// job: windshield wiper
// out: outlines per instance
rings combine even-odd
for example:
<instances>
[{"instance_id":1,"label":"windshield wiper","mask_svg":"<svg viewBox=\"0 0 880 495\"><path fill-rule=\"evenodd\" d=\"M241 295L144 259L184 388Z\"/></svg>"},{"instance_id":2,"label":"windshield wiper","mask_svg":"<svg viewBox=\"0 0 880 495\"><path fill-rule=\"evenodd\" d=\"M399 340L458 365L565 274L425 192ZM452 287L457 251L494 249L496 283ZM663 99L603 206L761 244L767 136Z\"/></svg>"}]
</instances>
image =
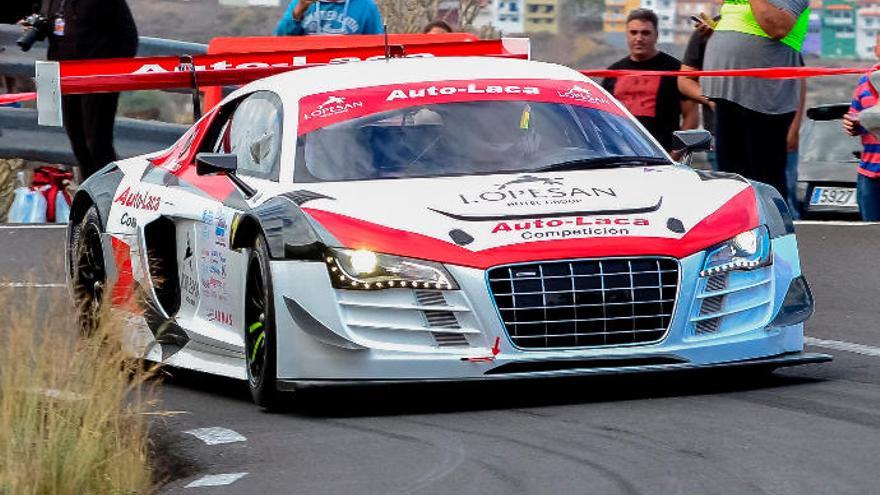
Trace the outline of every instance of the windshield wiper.
<instances>
[{"instance_id":1,"label":"windshield wiper","mask_svg":"<svg viewBox=\"0 0 880 495\"><path fill-rule=\"evenodd\" d=\"M600 157L584 158L566 161L550 165L534 170L535 172L546 171L569 170L609 168L633 166L660 165L670 165L673 163L665 158L649 156L610 156L608 157Z\"/></svg>"}]
</instances>

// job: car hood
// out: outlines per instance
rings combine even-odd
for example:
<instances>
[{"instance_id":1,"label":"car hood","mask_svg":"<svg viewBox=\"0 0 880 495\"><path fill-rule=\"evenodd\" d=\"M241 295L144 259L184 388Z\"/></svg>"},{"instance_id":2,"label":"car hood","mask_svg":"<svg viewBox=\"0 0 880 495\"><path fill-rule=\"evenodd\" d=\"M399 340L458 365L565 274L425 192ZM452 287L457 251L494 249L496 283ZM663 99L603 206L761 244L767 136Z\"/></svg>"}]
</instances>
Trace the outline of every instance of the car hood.
<instances>
[{"instance_id":1,"label":"car hood","mask_svg":"<svg viewBox=\"0 0 880 495\"><path fill-rule=\"evenodd\" d=\"M758 225L758 212L753 188L738 176L714 174L677 166L661 166L560 172L322 183L296 187L301 196L309 199L300 205L312 219L329 244L483 268L505 263L564 258L645 255L684 257Z\"/></svg>"}]
</instances>

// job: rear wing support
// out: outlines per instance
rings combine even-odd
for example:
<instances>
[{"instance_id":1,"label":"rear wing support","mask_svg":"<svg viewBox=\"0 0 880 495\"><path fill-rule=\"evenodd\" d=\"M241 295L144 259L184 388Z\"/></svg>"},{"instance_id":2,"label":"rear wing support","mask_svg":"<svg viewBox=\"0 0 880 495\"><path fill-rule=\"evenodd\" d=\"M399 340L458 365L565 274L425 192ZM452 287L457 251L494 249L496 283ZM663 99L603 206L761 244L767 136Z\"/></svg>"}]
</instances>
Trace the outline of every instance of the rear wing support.
<instances>
[{"instance_id":1,"label":"rear wing support","mask_svg":"<svg viewBox=\"0 0 880 495\"><path fill-rule=\"evenodd\" d=\"M37 95L38 125L47 126L59 127L63 126L63 118L61 102L61 88L60 65L58 62L50 61L35 61L35 81L37 89Z\"/></svg>"}]
</instances>

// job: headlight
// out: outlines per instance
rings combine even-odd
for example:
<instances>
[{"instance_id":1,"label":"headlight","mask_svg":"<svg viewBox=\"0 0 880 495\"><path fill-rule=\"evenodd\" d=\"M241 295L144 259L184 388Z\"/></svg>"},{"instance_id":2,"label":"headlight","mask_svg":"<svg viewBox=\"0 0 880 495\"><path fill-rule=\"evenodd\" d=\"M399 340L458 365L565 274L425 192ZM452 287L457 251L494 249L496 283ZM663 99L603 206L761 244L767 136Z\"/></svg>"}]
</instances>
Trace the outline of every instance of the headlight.
<instances>
[{"instance_id":1,"label":"headlight","mask_svg":"<svg viewBox=\"0 0 880 495\"><path fill-rule=\"evenodd\" d=\"M458 286L442 264L433 262L377 253L367 250L354 250L328 247L325 259L334 288L367 290L395 288L416 288L450 290L458 289Z\"/></svg>"},{"instance_id":2,"label":"headlight","mask_svg":"<svg viewBox=\"0 0 880 495\"><path fill-rule=\"evenodd\" d=\"M710 249L700 275L705 277L735 270L750 270L768 265L771 261L771 255L769 233L765 226L761 226L755 229L744 232L725 242Z\"/></svg>"}]
</instances>

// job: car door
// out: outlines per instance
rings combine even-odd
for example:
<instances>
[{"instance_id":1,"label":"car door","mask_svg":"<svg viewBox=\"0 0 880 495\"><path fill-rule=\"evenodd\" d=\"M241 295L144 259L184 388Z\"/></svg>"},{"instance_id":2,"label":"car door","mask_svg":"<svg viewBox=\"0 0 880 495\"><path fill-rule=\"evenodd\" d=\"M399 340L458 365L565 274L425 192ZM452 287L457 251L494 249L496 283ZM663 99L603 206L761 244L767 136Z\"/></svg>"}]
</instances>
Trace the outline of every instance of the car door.
<instances>
[{"instance_id":1,"label":"car door","mask_svg":"<svg viewBox=\"0 0 880 495\"><path fill-rule=\"evenodd\" d=\"M209 122L195 126L195 135L186 146L145 174L145 182L161 182L164 191L161 217L143 229L145 252L150 253L147 264L156 305L165 324L163 331L178 329L184 333L188 348L209 353L239 357L243 347L243 299L245 254L230 249L230 225L235 214L248 208L249 199L225 175L197 175L195 161L199 152L231 153L237 156L240 164L238 175L264 180L278 179L281 109L276 95L266 92L256 92L231 101L212 111Z\"/></svg>"},{"instance_id":2,"label":"car door","mask_svg":"<svg viewBox=\"0 0 880 495\"><path fill-rule=\"evenodd\" d=\"M230 229L234 216L248 207L249 199L236 192L235 201L216 201L209 205L201 204L194 222L181 221L178 226L183 242L179 244L180 276L182 300L181 309L189 319L188 327L211 343L221 342L243 347L243 299L246 264L246 254L230 248ZM280 166L281 130L281 102L273 92L258 91L231 102L212 125L216 132L209 132L206 141L200 145L200 151L236 155L238 167L236 173L259 191L262 181L277 181ZM187 295L192 296L194 304L187 302Z\"/></svg>"}]
</instances>

